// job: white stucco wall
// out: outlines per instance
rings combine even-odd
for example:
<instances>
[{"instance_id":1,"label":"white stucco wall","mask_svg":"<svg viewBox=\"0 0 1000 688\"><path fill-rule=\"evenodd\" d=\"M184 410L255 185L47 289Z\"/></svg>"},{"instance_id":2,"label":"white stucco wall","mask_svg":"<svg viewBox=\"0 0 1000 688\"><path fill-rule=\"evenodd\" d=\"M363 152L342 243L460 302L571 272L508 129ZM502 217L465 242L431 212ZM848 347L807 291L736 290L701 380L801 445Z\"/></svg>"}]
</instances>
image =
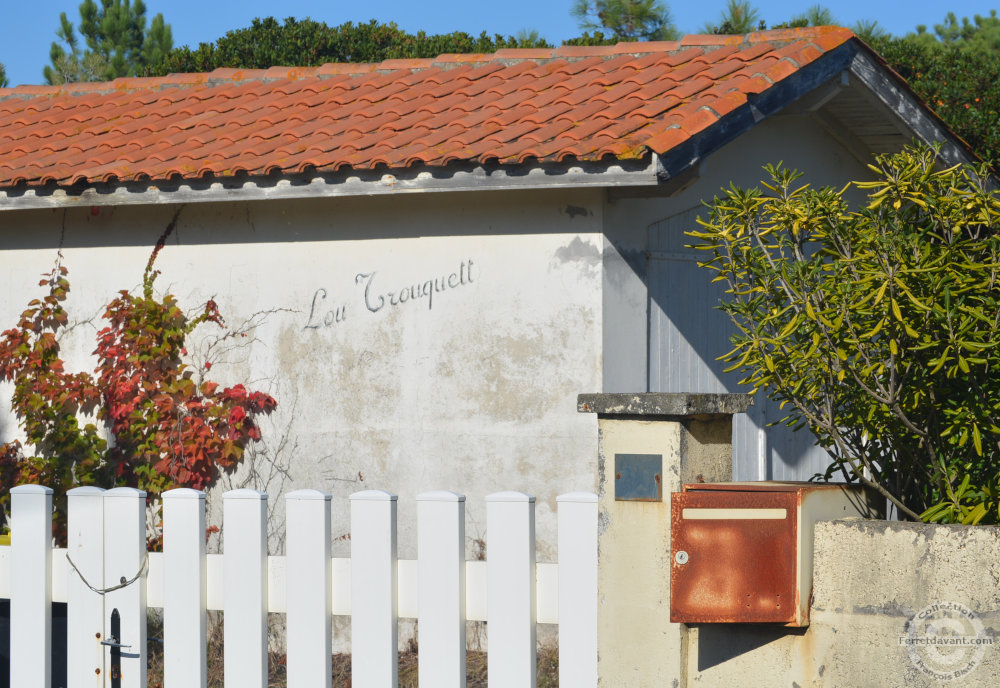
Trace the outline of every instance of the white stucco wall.
<instances>
[{"instance_id":1,"label":"white stucco wall","mask_svg":"<svg viewBox=\"0 0 1000 688\"><path fill-rule=\"evenodd\" d=\"M288 481L271 474L269 493L309 486L343 496L361 489L386 489L400 494L400 556L415 557L413 496L424 490L451 489L467 493L469 541L485 535L485 495L496 490L521 490L537 495L539 560L555 560L555 497L563 492L596 488L596 419L576 413L576 394L601 389L601 191L479 193L193 205L183 208L177 230L158 259L159 289L172 291L186 310L214 297L231 326L266 311L255 333L227 351L214 350L210 378L269 391L280 401L277 413L264 423L265 443L288 468ZM103 305L120 289L137 287L153 244L175 210L169 207L10 212L0 213L0 294L0 327L10 327L29 300L40 295L37 276L51 268L61 241L72 290L67 306L75 326L65 339L71 369L88 369ZM334 537L348 533L347 501L334 499ZM190 350L196 360L219 331L206 325ZM0 419L0 441L17 434L6 412ZM10 388L1 386L0 408L9 409ZM334 549L345 555L350 544L339 539Z\"/></svg>"}]
</instances>

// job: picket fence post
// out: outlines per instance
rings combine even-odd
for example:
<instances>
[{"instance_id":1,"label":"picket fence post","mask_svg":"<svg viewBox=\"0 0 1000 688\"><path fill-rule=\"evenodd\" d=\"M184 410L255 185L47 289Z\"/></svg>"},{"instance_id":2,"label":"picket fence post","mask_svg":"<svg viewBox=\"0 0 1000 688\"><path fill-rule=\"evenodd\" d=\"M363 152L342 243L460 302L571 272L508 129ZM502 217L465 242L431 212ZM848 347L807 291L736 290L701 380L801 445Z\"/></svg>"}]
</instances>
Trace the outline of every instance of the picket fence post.
<instances>
[{"instance_id":1,"label":"picket fence post","mask_svg":"<svg viewBox=\"0 0 1000 688\"><path fill-rule=\"evenodd\" d=\"M11 489L12 514L11 525L11 584L10 685L20 688L49 688L51 684L51 587L52 489L35 485L21 485Z\"/></svg>"},{"instance_id":2,"label":"picket fence post","mask_svg":"<svg viewBox=\"0 0 1000 688\"><path fill-rule=\"evenodd\" d=\"M559 584L558 630L559 638L559 685L596 688L598 679L597 668L598 553L597 548L598 516L598 501L596 493L577 492L558 496L558 550Z\"/></svg>"},{"instance_id":3,"label":"picket fence post","mask_svg":"<svg viewBox=\"0 0 1000 688\"><path fill-rule=\"evenodd\" d=\"M206 494L186 487L163 492L164 608L163 612L164 636L164 685L207 688L206 626L207 586L206 536Z\"/></svg>"},{"instance_id":4,"label":"picket fence post","mask_svg":"<svg viewBox=\"0 0 1000 688\"><path fill-rule=\"evenodd\" d=\"M535 688L537 679L536 617L535 512L535 497L519 492L500 492L487 496L487 580L488 596L487 609L488 621L487 644L488 682L491 688Z\"/></svg>"},{"instance_id":5,"label":"picket fence post","mask_svg":"<svg viewBox=\"0 0 1000 688\"><path fill-rule=\"evenodd\" d=\"M332 587L331 528L331 495L317 490L298 490L286 495L286 583L287 681L289 688L329 688L332 684Z\"/></svg>"},{"instance_id":6,"label":"picket fence post","mask_svg":"<svg viewBox=\"0 0 1000 688\"><path fill-rule=\"evenodd\" d=\"M465 550L465 496L451 492L437 491L417 494L418 540L418 627L420 640L418 658L418 681L421 685L445 688L463 688L466 684L466 607Z\"/></svg>"},{"instance_id":7,"label":"picket fence post","mask_svg":"<svg viewBox=\"0 0 1000 688\"><path fill-rule=\"evenodd\" d=\"M101 589L104 585L104 489L86 485L67 491L67 555L77 570L69 569L67 584L67 688L90 688L99 684L106 671L106 647L100 644L104 637L105 620L103 596L91 590L88 584Z\"/></svg>"},{"instance_id":8,"label":"picket fence post","mask_svg":"<svg viewBox=\"0 0 1000 688\"><path fill-rule=\"evenodd\" d=\"M121 688L146 688L147 672L146 539L145 492L134 488L120 487L104 491L104 588L125 585L104 595L105 629L104 638L110 642L117 642L126 646L121 648ZM112 631L112 616L115 609L119 611L120 631L116 636ZM115 669L108 660L108 671L113 679Z\"/></svg>"},{"instance_id":9,"label":"picket fence post","mask_svg":"<svg viewBox=\"0 0 1000 688\"><path fill-rule=\"evenodd\" d=\"M351 494L351 534L352 684L355 688L398 688L398 642L397 527L397 496L386 491L370 490Z\"/></svg>"},{"instance_id":10,"label":"picket fence post","mask_svg":"<svg viewBox=\"0 0 1000 688\"><path fill-rule=\"evenodd\" d=\"M265 688L268 684L267 585L267 497L265 493L249 489L237 489L223 494L224 644L224 685L228 688Z\"/></svg>"}]
</instances>

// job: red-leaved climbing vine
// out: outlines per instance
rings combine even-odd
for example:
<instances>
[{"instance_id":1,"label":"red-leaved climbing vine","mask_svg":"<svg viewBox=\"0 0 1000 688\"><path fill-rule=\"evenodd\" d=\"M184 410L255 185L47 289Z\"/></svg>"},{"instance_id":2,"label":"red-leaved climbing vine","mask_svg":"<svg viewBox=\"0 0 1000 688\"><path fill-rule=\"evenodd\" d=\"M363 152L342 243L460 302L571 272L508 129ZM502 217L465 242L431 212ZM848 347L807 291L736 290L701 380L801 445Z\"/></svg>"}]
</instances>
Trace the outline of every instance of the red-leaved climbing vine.
<instances>
[{"instance_id":1,"label":"red-leaved climbing vine","mask_svg":"<svg viewBox=\"0 0 1000 688\"><path fill-rule=\"evenodd\" d=\"M223 388L183 362L186 338L201 325L225 326L215 301L209 300L195 317L187 317L172 295L155 296L155 261L177 221L176 214L155 246L144 271L141 293L121 291L102 314L107 325L97 333L95 374L66 372L57 337L69 320L63 305L70 287L61 256L53 270L38 283L48 291L41 299L31 300L16 326L0 334L0 379L13 383L12 408L33 451L29 452L16 440L0 446L0 487L6 500L8 489L16 484L33 483L51 486L58 495L77 485L132 486L145 490L151 499L174 487L210 488L222 472L235 469L249 443L261 439L256 417L272 412L277 402L267 393L247 390L242 384ZM57 530L65 526L62 500L56 499Z\"/></svg>"}]
</instances>

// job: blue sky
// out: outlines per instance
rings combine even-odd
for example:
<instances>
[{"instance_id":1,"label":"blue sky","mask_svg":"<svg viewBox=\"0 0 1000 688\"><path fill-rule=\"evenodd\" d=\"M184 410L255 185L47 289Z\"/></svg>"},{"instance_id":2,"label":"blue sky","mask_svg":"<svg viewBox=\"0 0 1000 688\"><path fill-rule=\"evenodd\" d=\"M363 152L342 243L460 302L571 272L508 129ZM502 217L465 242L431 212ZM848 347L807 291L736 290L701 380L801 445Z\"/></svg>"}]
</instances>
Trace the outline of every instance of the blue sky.
<instances>
[{"instance_id":1,"label":"blue sky","mask_svg":"<svg viewBox=\"0 0 1000 688\"><path fill-rule=\"evenodd\" d=\"M522 28L534 29L554 44L580 32L569 12L574 0L376 0L368 3L355 0L283 0L279 2L259 0L146 0L149 17L161 12L172 27L175 46L213 41L229 30L248 26L253 18L265 16L311 18L333 25L349 21L395 21L403 30L439 33L460 30L475 34L485 30L513 35ZM48 61L48 50L57 30L59 13L65 11L76 24L79 0L40 0L30 3L6 1L0 28L0 63L5 63L10 84L42 83L41 70ZM917 0L903 3L898 0L848 0L822 3L832 10L839 23L849 25L860 19L875 19L894 34L904 34L923 22L929 26L942 21L947 10L939 1ZM676 25L685 33L697 33L707 21L716 21L725 5L725 0L705 0L698 2L667 2ZM812 3L787 0L759 0L753 3L769 24L779 23L801 12ZM1000 0L958 0L948 5L960 17L988 13L991 8L1000 8Z\"/></svg>"}]
</instances>

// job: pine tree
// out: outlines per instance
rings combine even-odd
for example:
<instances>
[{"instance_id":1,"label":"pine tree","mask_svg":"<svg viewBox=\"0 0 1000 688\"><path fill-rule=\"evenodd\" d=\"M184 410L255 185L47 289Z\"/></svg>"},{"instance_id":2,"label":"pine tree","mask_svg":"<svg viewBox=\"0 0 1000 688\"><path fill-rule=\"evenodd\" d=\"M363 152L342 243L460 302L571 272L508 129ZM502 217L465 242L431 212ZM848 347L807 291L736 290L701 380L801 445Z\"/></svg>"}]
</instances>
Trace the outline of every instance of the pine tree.
<instances>
[{"instance_id":1,"label":"pine tree","mask_svg":"<svg viewBox=\"0 0 1000 688\"><path fill-rule=\"evenodd\" d=\"M751 5L748 0L728 0L726 9L721 14L718 24L709 23L704 26L705 33L726 34L726 35L745 34L764 28L764 23L761 19L759 10Z\"/></svg>"},{"instance_id":2,"label":"pine tree","mask_svg":"<svg viewBox=\"0 0 1000 688\"><path fill-rule=\"evenodd\" d=\"M671 40L679 37L679 32L672 22L667 7L657 0L577 0L571 12L578 20L581 28L586 31L597 30L609 30L617 40L624 41L649 40Z\"/></svg>"},{"instance_id":3,"label":"pine tree","mask_svg":"<svg viewBox=\"0 0 1000 688\"><path fill-rule=\"evenodd\" d=\"M79 31L85 40L86 48L80 46L73 24L63 12L60 16L60 26L56 33L60 42L53 42L50 51L51 65L44 67L43 76L50 85L78 81L103 81L125 76L133 76L144 71L147 66L160 61L172 47L171 27L164 22L162 14L157 13L147 31L146 22L146 8L143 0L101 0L99 4L93 0L84 0L79 9L80 21Z\"/></svg>"}]
</instances>

